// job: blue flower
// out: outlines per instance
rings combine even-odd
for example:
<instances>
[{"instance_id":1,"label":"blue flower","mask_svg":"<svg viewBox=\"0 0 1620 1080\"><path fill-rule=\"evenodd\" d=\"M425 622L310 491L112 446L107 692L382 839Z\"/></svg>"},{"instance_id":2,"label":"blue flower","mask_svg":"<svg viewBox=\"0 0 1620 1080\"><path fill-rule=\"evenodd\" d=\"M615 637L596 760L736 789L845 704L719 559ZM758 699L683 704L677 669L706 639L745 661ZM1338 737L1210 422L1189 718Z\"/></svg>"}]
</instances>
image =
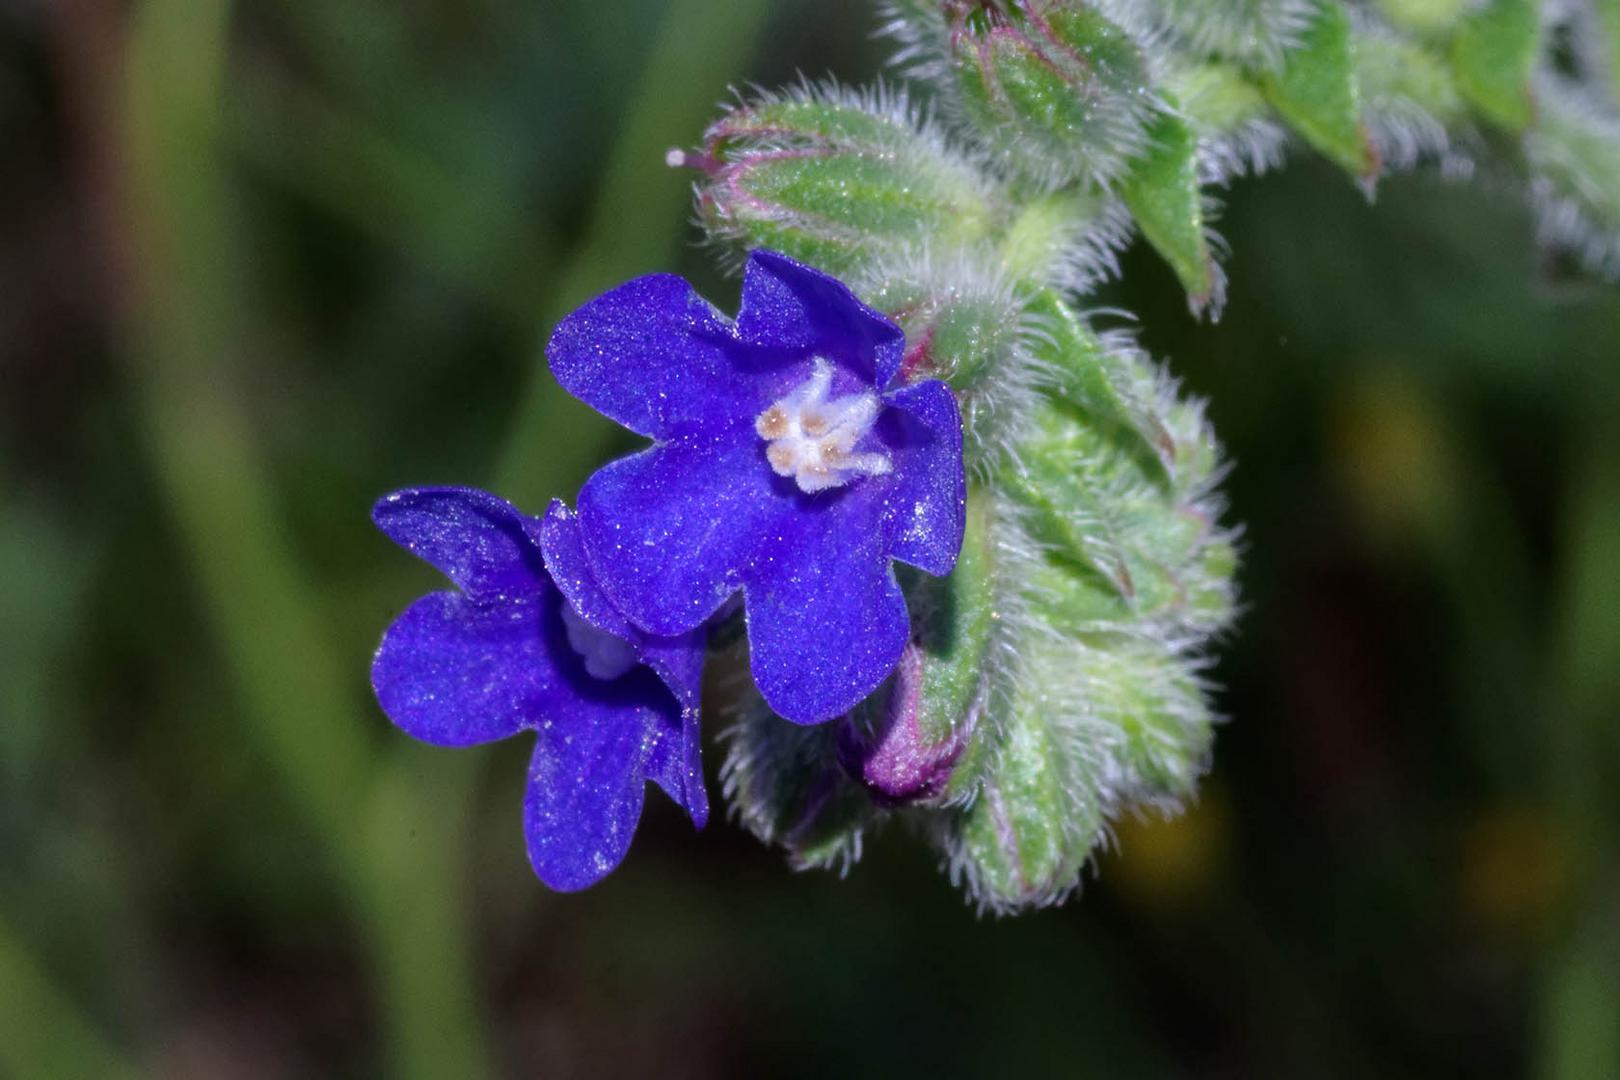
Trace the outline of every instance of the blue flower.
<instances>
[{"instance_id":1,"label":"blue flower","mask_svg":"<svg viewBox=\"0 0 1620 1080\"><path fill-rule=\"evenodd\" d=\"M910 634L905 604L890 563L898 559L937 576L951 572L963 535L965 490L960 413L951 391L940 381L907 382L902 378L903 332L835 279L775 253L757 251L748 258L738 318L728 321L677 276L654 275L634 280L587 303L559 325L547 349L553 374L569 392L654 444L595 473L579 495L579 525L590 567L613 604L649 633L671 635L695 629L739 589L744 592L754 682L778 714L803 724L837 717L870 693L895 666Z\"/></svg>"},{"instance_id":2,"label":"blue flower","mask_svg":"<svg viewBox=\"0 0 1620 1080\"><path fill-rule=\"evenodd\" d=\"M383 498L372 513L382 532L444 573L460 590L432 593L416 601L389 627L375 657L371 678L377 698L390 719L407 734L439 746L468 746L532 731L537 736L524 803L524 827L529 856L539 878L557 890L575 890L591 885L615 868L626 853L642 810L645 781L652 780L687 811L697 828L704 825L709 810L701 772L698 723L703 641L700 631L660 638L647 635L629 625L596 587L580 549L577 519L555 501L542 521L528 517L493 495L469 488L408 489Z\"/></svg>"}]
</instances>

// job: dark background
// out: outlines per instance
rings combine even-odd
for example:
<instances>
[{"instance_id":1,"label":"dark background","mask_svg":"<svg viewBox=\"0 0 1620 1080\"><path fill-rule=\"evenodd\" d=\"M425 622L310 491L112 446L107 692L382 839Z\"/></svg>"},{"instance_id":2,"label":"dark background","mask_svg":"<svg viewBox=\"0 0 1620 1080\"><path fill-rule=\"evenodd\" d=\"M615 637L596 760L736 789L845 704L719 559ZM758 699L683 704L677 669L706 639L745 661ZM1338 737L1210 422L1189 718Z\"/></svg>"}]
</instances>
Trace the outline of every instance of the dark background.
<instances>
[{"instance_id":1,"label":"dark background","mask_svg":"<svg viewBox=\"0 0 1620 1080\"><path fill-rule=\"evenodd\" d=\"M1246 526L1242 619L1217 668L1226 725L1200 806L1174 824L1127 823L1068 906L1005 921L975 917L912 837L881 835L847 879L796 874L722 818L698 835L655 796L626 866L584 895L549 895L528 872L517 825L525 746L436 752L394 733L368 696L367 658L385 624L437 578L371 530L369 503L407 483L481 483L536 511L624 444L610 425L559 395L539 350L556 318L599 289L652 269L679 270L727 308L736 296L689 225L688 178L662 167L664 148L693 142L730 84L781 85L803 71L869 81L886 55L868 5L850 0L146 0L10 0L0 13L0 1072L16 1076L597 1075L1613 1076L1620 1072L1620 449L1620 293L1541 253L1510 168L1458 184L1421 174L1388 180L1371 206L1345 178L1306 155L1229 193L1231 304L1218 326L1193 321L1169 272L1140 248L1098 302L1138 312L1143 340L1203 397L1234 460L1230 519Z\"/></svg>"}]
</instances>

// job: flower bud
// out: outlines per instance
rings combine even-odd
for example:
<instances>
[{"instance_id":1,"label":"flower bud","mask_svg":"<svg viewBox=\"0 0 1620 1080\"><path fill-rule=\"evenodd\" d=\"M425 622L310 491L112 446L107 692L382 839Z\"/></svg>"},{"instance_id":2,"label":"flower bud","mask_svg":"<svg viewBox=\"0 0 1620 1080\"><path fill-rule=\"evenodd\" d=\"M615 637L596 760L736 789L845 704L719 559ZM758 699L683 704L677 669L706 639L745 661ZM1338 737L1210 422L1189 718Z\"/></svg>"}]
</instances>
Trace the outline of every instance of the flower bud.
<instances>
[{"instance_id":1,"label":"flower bud","mask_svg":"<svg viewBox=\"0 0 1620 1080\"><path fill-rule=\"evenodd\" d=\"M707 231L745 248L766 247L848 278L886 253L911 243L940 247L968 244L987 235L997 224L996 198L981 174L947 147L941 138L915 121L903 98L862 97L830 90L807 90L787 97L763 99L734 108L707 130L702 154L678 156L708 174L699 184L698 209Z\"/></svg>"},{"instance_id":2,"label":"flower bud","mask_svg":"<svg viewBox=\"0 0 1620 1080\"><path fill-rule=\"evenodd\" d=\"M986 663L995 627L988 535L987 496L975 492L970 498L965 540L953 573L948 578L912 577L907 600L913 615L913 636L896 670L883 687L844 721L839 734L839 755L845 769L882 805L943 802L971 791L974 772L965 755L990 698Z\"/></svg>"},{"instance_id":3,"label":"flower bud","mask_svg":"<svg viewBox=\"0 0 1620 1080\"><path fill-rule=\"evenodd\" d=\"M982 140L1008 166L1054 188L1078 179L1105 186L1144 145L1144 126L1156 108L1142 51L1126 32L1091 7L1076 0L1015 0L997 5L959 0L944 0L949 26L950 63L960 104Z\"/></svg>"}]
</instances>

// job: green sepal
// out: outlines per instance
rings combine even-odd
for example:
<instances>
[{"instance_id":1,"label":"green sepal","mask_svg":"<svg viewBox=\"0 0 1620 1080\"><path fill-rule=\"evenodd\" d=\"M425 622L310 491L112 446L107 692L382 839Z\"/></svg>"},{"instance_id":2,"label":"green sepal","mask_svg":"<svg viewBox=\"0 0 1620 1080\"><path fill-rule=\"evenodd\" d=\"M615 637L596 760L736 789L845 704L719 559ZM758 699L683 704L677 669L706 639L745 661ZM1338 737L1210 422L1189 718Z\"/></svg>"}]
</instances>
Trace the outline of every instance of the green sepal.
<instances>
[{"instance_id":1,"label":"green sepal","mask_svg":"<svg viewBox=\"0 0 1620 1080\"><path fill-rule=\"evenodd\" d=\"M973 713L983 703L985 667L995 620L992 556L989 533L989 497L975 488L969 492L965 517L964 538L953 573L940 579L917 573L907 596L912 615L914 642L924 662L916 712L917 725L925 741L936 745L971 732L975 723Z\"/></svg>"},{"instance_id":2,"label":"green sepal","mask_svg":"<svg viewBox=\"0 0 1620 1080\"><path fill-rule=\"evenodd\" d=\"M878 812L864 790L845 772L838 759L838 722L809 726L796 725L776 715L757 695L742 708L735 724L726 732L727 756L721 773L726 795L743 824L761 841L782 847L794 867L845 870L859 858L864 831L875 821Z\"/></svg>"},{"instance_id":3,"label":"green sepal","mask_svg":"<svg viewBox=\"0 0 1620 1080\"><path fill-rule=\"evenodd\" d=\"M1599 62L1606 77L1610 103L1620 106L1620 0L1592 0L1596 18L1596 27L1601 39L1598 45Z\"/></svg>"},{"instance_id":4,"label":"green sepal","mask_svg":"<svg viewBox=\"0 0 1620 1080\"><path fill-rule=\"evenodd\" d=\"M1187 121L1169 112L1160 115L1149 129L1147 149L1133 161L1118 190L1144 236L1173 269L1188 294L1189 304L1195 313L1207 310L1217 316L1223 299L1224 279L1209 246L1198 169L1198 140Z\"/></svg>"},{"instance_id":5,"label":"green sepal","mask_svg":"<svg viewBox=\"0 0 1620 1080\"><path fill-rule=\"evenodd\" d=\"M907 345L907 370L912 378L939 378L949 382L960 395L978 390L1018 342L1020 306L1016 296L993 286L981 289L959 281L937 281L889 275L864 295L867 302L890 315L904 329Z\"/></svg>"},{"instance_id":6,"label":"green sepal","mask_svg":"<svg viewBox=\"0 0 1620 1080\"><path fill-rule=\"evenodd\" d=\"M1152 621L1182 625L1219 625L1229 614L1231 558L1207 560L1210 544L1224 544L1207 512L1194 501L1180 502L1175 492L1141 470L1138 463L1105 433L1080 421L1053 403L1037 412L1003 488L1024 509L1026 526L1045 549L1044 566L1033 575L1045 578L1033 601L1041 617L1060 633L1078 635ZM1072 586L1059 580L1060 573L1076 579Z\"/></svg>"},{"instance_id":7,"label":"green sepal","mask_svg":"<svg viewBox=\"0 0 1620 1080\"><path fill-rule=\"evenodd\" d=\"M707 131L702 165L708 174L699 187L698 210L708 230L746 248L768 247L845 277L852 275L886 252L907 244L966 245L991 234L998 222L996 199L980 172L899 113L851 98L808 94L735 108Z\"/></svg>"},{"instance_id":8,"label":"green sepal","mask_svg":"<svg viewBox=\"0 0 1620 1080\"><path fill-rule=\"evenodd\" d=\"M1285 54L1280 70L1263 77L1262 88L1275 109L1310 145L1366 184L1375 181L1381 163L1363 122L1349 15L1338 3L1323 1L1302 37L1299 46Z\"/></svg>"},{"instance_id":9,"label":"green sepal","mask_svg":"<svg viewBox=\"0 0 1620 1080\"><path fill-rule=\"evenodd\" d=\"M1057 292L1048 289L1035 292L1027 302L1026 312L1041 332L1037 356L1046 364L1048 372L1047 394L1124 448L1142 470L1167 480L1174 448L1168 434L1138 400L1126 392L1130 382L1116 357Z\"/></svg>"},{"instance_id":10,"label":"green sepal","mask_svg":"<svg viewBox=\"0 0 1620 1080\"><path fill-rule=\"evenodd\" d=\"M1357 35L1355 43L1358 76L1365 106L1369 111L1388 110L1403 104L1416 107L1442 125L1450 126L1465 120L1466 105L1458 89L1454 72L1442 56L1419 44L1386 34Z\"/></svg>"},{"instance_id":11,"label":"green sepal","mask_svg":"<svg viewBox=\"0 0 1620 1080\"><path fill-rule=\"evenodd\" d=\"M1167 94L1172 94L1179 104L1181 113L1198 133L1216 137L1235 133L1245 125L1268 115L1269 107L1263 94L1241 69L1231 64L1210 63L1192 65L1175 71L1165 80Z\"/></svg>"},{"instance_id":12,"label":"green sepal","mask_svg":"<svg viewBox=\"0 0 1620 1080\"><path fill-rule=\"evenodd\" d=\"M1291 45L1301 16L1299 0L1156 0L1157 13L1183 40L1189 53L1239 62L1247 67L1260 69L1275 68Z\"/></svg>"},{"instance_id":13,"label":"green sepal","mask_svg":"<svg viewBox=\"0 0 1620 1080\"><path fill-rule=\"evenodd\" d=\"M1471 0L1378 0L1377 7L1395 28L1424 37L1438 37L1446 34L1454 28L1468 10Z\"/></svg>"},{"instance_id":14,"label":"green sepal","mask_svg":"<svg viewBox=\"0 0 1620 1080\"><path fill-rule=\"evenodd\" d=\"M1597 272L1620 276L1620 167L1620 121L1603 115L1565 86L1548 83L1539 103L1537 122L1526 134L1524 144L1527 162L1548 187L1544 194L1566 210L1560 215L1559 205L1545 207L1552 227L1543 229L1549 239L1573 247Z\"/></svg>"},{"instance_id":15,"label":"green sepal","mask_svg":"<svg viewBox=\"0 0 1620 1080\"><path fill-rule=\"evenodd\" d=\"M1540 48L1541 28L1536 0L1490 0L1486 6L1464 19L1452 43L1451 58L1460 92L1488 120L1513 133L1523 132L1535 115L1531 94L1531 78Z\"/></svg>"},{"instance_id":16,"label":"green sepal","mask_svg":"<svg viewBox=\"0 0 1620 1080\"><path fill-rule=\"evenodd\" d=\"M1073 673L1074 651L1060 642L1034 636L1020 648L1020 669L1011 687L1000 740L971 805L945 819L943 844L953 872L981 907L1005 913L1056 902L1074 888L1104 825L1100 778L1101 759L1054 724L1049 691L1064 684L1063 672Z\"/></svg>"}]
</instances>

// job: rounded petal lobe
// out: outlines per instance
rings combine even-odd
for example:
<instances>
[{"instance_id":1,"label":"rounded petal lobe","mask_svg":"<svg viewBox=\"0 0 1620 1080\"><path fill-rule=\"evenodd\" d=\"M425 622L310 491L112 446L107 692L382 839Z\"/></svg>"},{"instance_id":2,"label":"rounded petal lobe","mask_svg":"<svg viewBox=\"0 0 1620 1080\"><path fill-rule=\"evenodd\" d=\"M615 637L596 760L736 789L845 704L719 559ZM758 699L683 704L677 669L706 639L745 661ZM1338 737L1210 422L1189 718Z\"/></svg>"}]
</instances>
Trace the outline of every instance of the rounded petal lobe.
<instances>
[{"instance_id":1,"label":"rounded petal lobe","mask_svg":"<svg viewBox=\"0 0 1620 1080\"><path fill-rule=\"evenodd\" d=\"M543 572L539 550L525 530L526 517L504 500L478 489L447 487L407 489L386 496L373 507L372 520L389 538L441 571L468 595L477 598L531 594L541 587Z\"/></svg>"},{"instance_id":2,"label":"rounded petal lobe","mask_svg":"<svg viewBox=\"0 0 1620 1080\"><path fill-rule=\"evenodd\" d=\"M686 281L674 275L657 274L638 278L593 299L566 317L555 329L546 350L553 375L568 392L619 424L648 437L665 438L701 425L708 416L751 415L761 409L751 383L736 367L734 329Z\"/></svg>"},{"instance_id":3,"label":"rounded petal lobe","mask_svg":"<svg viewBox=\"0 0 1620 1080\"><path fill-rule=\"evenodd\" d=\"M789 349L825 355L854 371L878 391L887 387L899 370L904 350L904 334L892 320L861 302L846 285L835 278L774 252L759 249L750 254L745 269L741 303L735 332L744 342L768 348Z\"/></svg>"},{"instance_id":4,"label":"rounded petal lobe","mask_svg":"<svg viewBox=\"0 0 1620 1080\"><path fill-rule=\"evenodd\" d=\"M561 681L541 632L541 599L481 606L455 593L442 592L423 597L406 610L386 632L372 665L372 682L379 703L395 725L417 739L440 746L466 746L507 738L544 716Z\"/></svg>"},{"instance_id":5,"label":"rounded petal lobe","mask_svg":"<svg viewBox=\"0 0 1620 1080\"><path fill-rule=\"evenodd\" d=\"M951 572L962 543L965 524L966 482L962 454L962 423L956 399L944 382L929 381L902 388L886 396L889 406L887 440L897 447L894 479L885 496L881 525L889 555L939 577Z\"/></svg>"},{"instance_id":6,"label":"rounded petal lobe","mask_svg":"<svg viewBox=\"0 0 1620 1080\"><path fill-rule=\"evenodd\" d=\"M747 613L752 675L765 700L780 716L799 724L816 724L841 715L871 693L894 668L910 635L904 597L892 573L877 530L839 531L852 522L841 515L825 513L800 521L794 534L767 560L762 560L751 573L747 586Z\"/></svg>"},{"instance_id":7,"label":"rounded petal lobe","mask_svg":"<svg viewBox=\"0 0 1620 1080\"><path fill-rule=\"evenodd\" d=\"M649 633L671 636L695 629L741 585L741 571L759 550L792 498L764 464L763 445L747 423L714 438L667 443L608 464L589 479L579 495L579 522L590 567L602 589L621 612Z\"/></svg>"},{"instance_id":8,"label":"rounded petal lobe","mask_svg":"<svg viewBox=\"0 0 1620 1080\"><path fill-rule=\"evenodd\" d=\"M644 706L626 704L613 708L601 706L579 713L548 718L538 729L524 803L524 830L529 857L538 876L549 886L560 891L574 891L596 883L620 863L628 849L642 810L648 753L657 740L648 738L648 728L658 722Z\"/></svg>"}]
</instances>

